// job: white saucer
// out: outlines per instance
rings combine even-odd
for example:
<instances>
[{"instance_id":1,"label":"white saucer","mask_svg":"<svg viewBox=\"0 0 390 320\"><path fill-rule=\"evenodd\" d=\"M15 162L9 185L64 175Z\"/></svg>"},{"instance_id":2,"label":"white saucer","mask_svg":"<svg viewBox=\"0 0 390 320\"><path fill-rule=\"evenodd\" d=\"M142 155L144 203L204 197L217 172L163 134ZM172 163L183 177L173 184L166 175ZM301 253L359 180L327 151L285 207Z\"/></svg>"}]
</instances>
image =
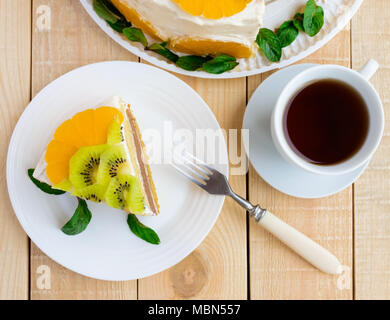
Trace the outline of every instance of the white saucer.
<instances>
[{"instance_id":1,"label":"white saucer","mask_svg":"<svg viewBox=\"0 0 390 320\"><path fill-rule=\"evenodd\" d=\"M349 173L338 176L333 176L317 175L303 170L286 161L279 153L274 146L270 130L270 120L274 105L281 91L288 81L301 71L316 65L312 64L301 64L292 66L277 72L265 80L257 89L250 100L245 113L243 124L243 129L249 129L249 147L245 145L249 159L257 172L267 183L276 189L284 193L295 197L304 198L317 198L329 196L341 191L353 183L363 172L367 166L368 162L361 167Z\"/></svg>"}]
</instances>

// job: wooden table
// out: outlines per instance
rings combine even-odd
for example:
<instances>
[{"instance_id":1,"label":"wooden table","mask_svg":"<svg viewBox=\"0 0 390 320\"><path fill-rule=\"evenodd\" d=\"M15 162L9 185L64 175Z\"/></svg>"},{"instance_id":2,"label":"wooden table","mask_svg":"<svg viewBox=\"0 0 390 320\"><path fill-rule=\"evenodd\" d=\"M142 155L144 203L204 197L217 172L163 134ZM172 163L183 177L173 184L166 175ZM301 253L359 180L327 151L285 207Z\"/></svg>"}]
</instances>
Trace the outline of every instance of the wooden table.
<instances>
[{"instance_id":1,"label":"wooden table","mask_svg":"<svg viewBox=\"0 0 390 320\"><path fill-rule=\"evenodd\" d=\"M332 197L315 200L301 200L286 196L267 185L250 166L248 175L230 177L234 189L255 203L261 203L282 218L337 255L346 269L341 277L322 274L248 219L240 208L228 199L217 223L205 241L186 259L171 269L146 279L126 282L105 282L86 278L65 269L46 257L27 237L14 215L7 192L5 173L7 149L13 129L19 117L29 102L44 86L64 73L80 66L99 61L114 60L139 60L105 35L87 15L77 0L0 0L0 125L2 136L0 143L0 299L385 299L390 297L390 129L386 128L381 145L363 176L352 186ZM390 2L386 0L366 0L353 21L326 46L308 58L305 62L338 64L357 69L369 58L374 57L382 66L372 81L383 99L388 123L390 111ZM205 80L180 76L203 97L213 110L222 127L229 129L240 128L246 104L253 91L269 74L230 80ZM51 13L51 29L45 30L46 22L39 19L48 8ZM42 278L49 270L52 281L44 283Z\"/></svg>"}]
</instances>

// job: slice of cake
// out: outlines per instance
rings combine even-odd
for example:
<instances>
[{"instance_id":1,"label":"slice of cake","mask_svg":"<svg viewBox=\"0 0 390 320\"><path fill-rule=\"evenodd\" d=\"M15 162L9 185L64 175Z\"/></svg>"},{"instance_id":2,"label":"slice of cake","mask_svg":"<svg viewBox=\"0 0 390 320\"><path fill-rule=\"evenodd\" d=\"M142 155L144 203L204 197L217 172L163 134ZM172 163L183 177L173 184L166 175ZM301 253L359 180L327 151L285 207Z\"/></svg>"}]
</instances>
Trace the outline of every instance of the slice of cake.
<instances>
[{"instance_id":1,"label":"slice of cake","mask_svg":"<svg viewBox=\"0 0 390 320\"><path fill-rule=\"evenodd\" d=\"M157 215L159 211L158 200L147 156L138 125L129 105L123 102L121 98L115 97L103 106L83 111L62 123L57 129L34 173L34 178L47 183L55 188L69 192L80 198L97 202L104 202L110 206L130 213L142 215Z\"/></svg>"},{"instance_id":2,"label":"slice of cake","mask_svg":"<svg viewBox=\"0 0 390 320\"><path fill-rule=\"evenodd\" d=\"M167 41L172 49L183 52L197 55L226 54L239 58L249 58L256 52L255 39L262 22L265 9L265 0L137 0L111 0L112 4L125 16L127 20L153 38L159 41Z\"/></svg>"}]
</instances>

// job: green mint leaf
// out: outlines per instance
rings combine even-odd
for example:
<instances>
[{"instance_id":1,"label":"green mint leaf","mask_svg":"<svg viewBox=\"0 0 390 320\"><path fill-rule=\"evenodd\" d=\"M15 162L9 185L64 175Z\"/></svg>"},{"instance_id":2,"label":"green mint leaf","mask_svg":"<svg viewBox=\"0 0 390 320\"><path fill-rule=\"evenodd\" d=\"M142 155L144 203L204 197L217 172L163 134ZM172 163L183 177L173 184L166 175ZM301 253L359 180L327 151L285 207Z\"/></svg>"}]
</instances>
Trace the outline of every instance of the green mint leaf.
<instances>
[{"instance_id":1,"label":"green mint leaf","mask_svg":"<svg viewBox=\"0 0 390 320\"><path fill-rule=\"evenodd\" d=\"M206 72L214 74L221 74L225 72L233 69L239 64L235 58L229 55L223 54L222 54L204 63L202 67Z\"/></svg>"},{"instance_id":2,"label":"green mint leaf","mask_svg":"<svg viewBox=\"0 0 390 320\"><path fill-rule=\"evenodd\" d=\"M101 0L94 0L93 3L93 8L97 15L108 22L112 23L113 24L117 22L119 20L121 20L121 17L110 10L110 5L107 4L107 1Z\"/></svg>"},{"instance_id":3,"label":"green mint leaf","mask_svg":"<svg viewBox=\"0 0 390 320\"><path fill-rule=\"evenodd\" d=\"M148 42L144 34L141 29L133 27L127 27L129 28L124 28L122 31L126 38L130 40L130 41L139 42L145 47L149 46L148 45Z\"/></svg>"},{"instance_id":4,"label":"green mint leaf","mask_svg":"<svg viewBox=\"0 0 390 320\"><path fill-rule=\"evenodd\" d=\"M304 31L303 23L304 15L303 13L296 13L296 14L293 19L293 23L296 28L300 31L301 31L305 32Z\"/></svg>"},{"instance_id":5,"label":"green mint leaf","mask_svg":"<svg viewBox=\"0 0 390 320\"><path fill-rule=\"evenodd\" d=\"M147 242L155 245L160 244L160 240L156 232L144 225L139 221L135 215L129 213L128 217L127 222L130 229L136 236L142 239Z\"/></svg>"},{"instance_id":6,"label":"green mint leaf","mask_svg":"<svg viewBox=\"0 0 390 320\"><path fill-rule=\"evenodd\" d=\"M55 189L54 189L49 185L34 178L33 175L35 170L33 169L28 169L28 175L33 183L42 191L48 194L55 195L61 195L67 192L64 191Z\"/></svg>"},{"instance_id":7,"label":"green mint leaf","mask_svg":"<svg viewBox=\"0 0 390 320\"><path fill-rule=\"evenodd\" d=\"M319 33L324 24L324 12L322 7L321 6L317 6L316 2L313 0L309 0L306 5L304 15L303 26L305 31L308 35L312 37Z\"/></svg>"},{"instance_id":8,"label":"green mint leaf","mask_svg":"<svg viewBox=\"0 0 390 320\"><path fill-rule=\"evenodd\" d=\"M280 44L282 48L289 46L292 42L294 42L297 37L299 32L297 28L294 25L293 21L291 20L283 23L280 27L277 32L277 35L280 41Z\"/></svg>"},{"instance_id":9,"label":"green mint leaf","mask_svg":"<svg viewBox=\"0 0 390 320\"><path fill-rule=\"evenodd\" d=\"M78 202L79 202L78 206L74 214L70 220L63 226L61 230L66 234L69 235L77 235L83 232L87 227L91 220L92 216L92 215L89 209L85 200L78 198Z\"/></svg>"},{"instance_id":10,"label":"green mint leaf","mask_svg":"<svg viewBox=\"0 0 390 320\"><path fill-rule=\"evenodd\" d=\"M94 0L93 7L98 16L102 18L117 32L122 33L123 29L126 28L131 27L131 23L127 21L123 15L116 8L109 0Z\"/></svg>"},{"instance_id":11,"label":"green mint leaf","mask_svg":"<svg viewBox=\"0 0 390 320\"><path fill-rule=\"evenodd\" d=\"M124 19L125 18L119 10L113 5L111 0L101 0L105 5L108 9L109 10L114 14L121 18L122 19Z\"/></svg>"},{"instance_id":12,"label":"green mint leaf","mask_svg":"<svg viewBox=\"0 0 390 320\"><path fill-rule=\"evenodd\" d=\"M179 58L176 62L177 66L188 71L194 71L199 69L202 68L203 64L213 58L207 57L206 57L191 55L187 56L183 56Z\"/></svg>"},{"instance_id":13,"label":"green mint leaf","mask_svg":"<svg viewBox=\"0 0 390 320\"><path fill-rule=\"evenodd\" d=\"M131 23L124 19L120 20L119 19L116 23L112 23L108 21L107 22L111 27L111 28L120 33L123 33L123 30L132 26Z\"/></svg>"},{"instance_id":14,"label":"green mint leaf","mask_svg":"<svg viewBox=\"0 0 390 320\"><path fill-rule=\"evenodd\" d=\"M167 48L166 49L167 42L164 42L160 44L156 43L152 44L151 46L146 49L149 50L150 50L166 58L175 63L178 61L179 57L179 56L174 53Z\"/></svg>"},{"instance_id":15,"label":"green mint leaf","mask_svg":"<svg viewBox=\"0 0 390 320\"><path fill-rule=\"evenodd\" d=\"M281 44L279 38L272 30L265 28L261 28L257 36L256 41L259 47L262 51L268 60L273 61L271 62L276 62L280 61L282 54L282 49Z\"/></svg>"}]
</instances>

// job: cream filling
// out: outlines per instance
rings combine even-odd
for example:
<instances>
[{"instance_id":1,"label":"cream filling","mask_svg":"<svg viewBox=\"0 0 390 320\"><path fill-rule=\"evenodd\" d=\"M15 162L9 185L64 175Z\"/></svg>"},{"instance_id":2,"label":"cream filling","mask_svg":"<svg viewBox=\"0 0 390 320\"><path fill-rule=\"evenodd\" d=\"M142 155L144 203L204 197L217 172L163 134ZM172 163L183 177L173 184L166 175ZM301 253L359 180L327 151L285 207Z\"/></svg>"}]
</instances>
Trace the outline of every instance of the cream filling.
<instances>
[{"instance_id":1,"label":"cream filling","mask_svg":"<svg viewBox=\"0 0 390 320\"><path fill-rule=\"evenodd\" d=\"M262 24L265 10L265 4L264 0L254 0L242 11L230 17L226 17L219 19L208 19L201 16L194 16L182 10L178 4L171 0L122 0L122 2L127 3L129 7L134 8L142 18L150 22L159 33L160 37L165 40L173 40L184 37L199 38L221 41L241 43L249 47L253 45L259 29Z\"/></svg>"},{"instance_id":2,"label":"cream filling","mask_svg":"<svg viewBox=\"0 0 390 320\"><path fill-rule=\"evenodd\" d=\"M44 182L52 186L52 184L47 176L46 171L47 164L45 160L45 151L41 157L35 169L33 177L40 181ZM126 113L127 106L119 96L115 96L94 107L97 108L107 106L113 107L119 109L123 113L125 122L127 118ZM143 188L144 189L145 183L142 179L142 177L138 174L139 170L131 159L132 159L126 138L122 144L125 150L129 164L129 173L137 177L140 181ZM151 208L146 196L146 191L144 190L145 207L145 211L141 215L155 215ZM130 142L133 144L135 142Z\"/></svg>"}]
</instances>

